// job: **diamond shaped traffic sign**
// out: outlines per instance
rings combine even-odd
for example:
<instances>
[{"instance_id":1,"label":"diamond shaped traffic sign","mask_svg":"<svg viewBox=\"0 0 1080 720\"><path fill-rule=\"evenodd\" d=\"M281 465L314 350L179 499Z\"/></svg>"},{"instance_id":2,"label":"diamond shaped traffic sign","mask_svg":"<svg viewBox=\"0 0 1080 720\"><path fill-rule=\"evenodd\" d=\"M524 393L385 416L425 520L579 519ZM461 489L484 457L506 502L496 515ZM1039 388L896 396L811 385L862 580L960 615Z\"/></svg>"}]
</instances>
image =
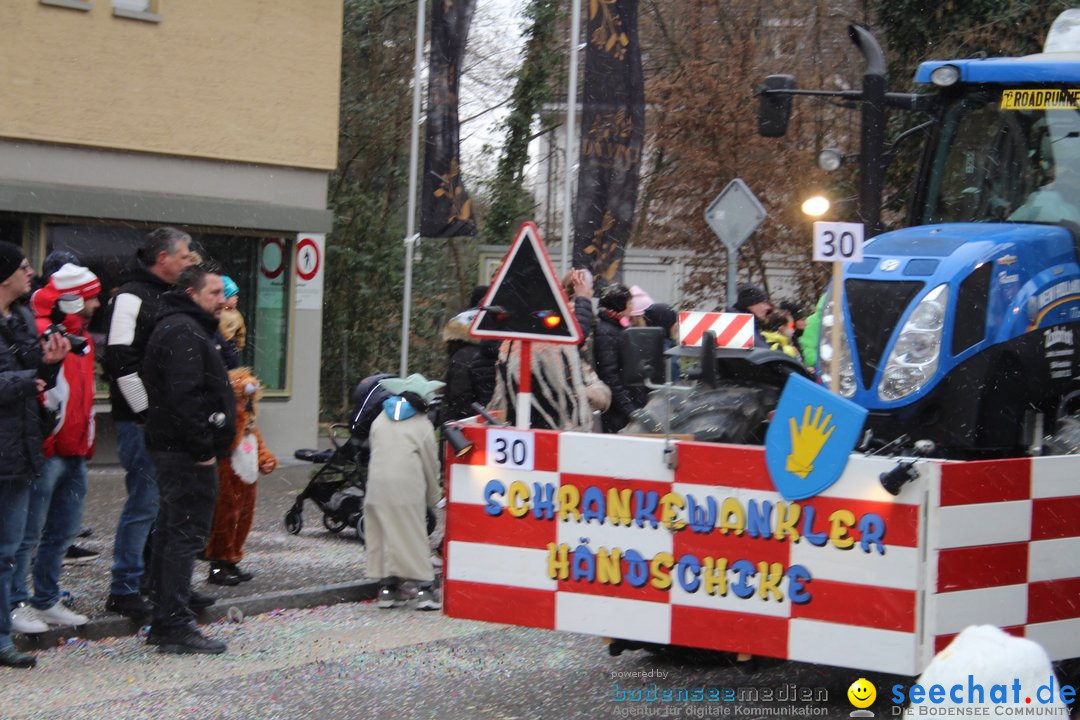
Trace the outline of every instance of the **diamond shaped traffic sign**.
<instances>
[{"instance_id":1,"label":"diamond shaped traffic sign","mask_svg":"<svg viewBox=\"0 0 1080 720\"><path fill-rule=\"evenodd\" d=\"M704 216L710 227L730 251L735 252L763 221L767 214L760 202L742 179L736 178L729 183L705 210Z\"/></svg>"}]
</instances>

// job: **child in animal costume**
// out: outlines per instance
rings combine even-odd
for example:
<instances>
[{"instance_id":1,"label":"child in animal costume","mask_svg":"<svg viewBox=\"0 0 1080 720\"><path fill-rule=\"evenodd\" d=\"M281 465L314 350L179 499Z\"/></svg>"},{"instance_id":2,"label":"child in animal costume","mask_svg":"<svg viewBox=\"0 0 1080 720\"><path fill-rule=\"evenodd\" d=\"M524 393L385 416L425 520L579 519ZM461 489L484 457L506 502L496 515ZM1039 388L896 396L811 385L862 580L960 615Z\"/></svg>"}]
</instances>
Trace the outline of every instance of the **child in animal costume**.
<instances>
[{"instance_id":1,"label":"child in animal costume","mask_svg":"<svg viewBox=\"0 0 1080 720\"><path fill-rule=\"evenodd\" d=\"M276 469L278 462L275 456L267 450L256 424L257 404L261 396L261 385L249 368L242 367L229 371L230 381L237 401L236 412L237 433L232 445L233 455L218 462L219 487L211 532L205 554L210 563L208 583L223 585L233 585L252 579L253 575L240 569L238 565L243 556L243 547L252 525L256 496L256 480L259 474L269 474Z\"/></svg>"}]
</instances>

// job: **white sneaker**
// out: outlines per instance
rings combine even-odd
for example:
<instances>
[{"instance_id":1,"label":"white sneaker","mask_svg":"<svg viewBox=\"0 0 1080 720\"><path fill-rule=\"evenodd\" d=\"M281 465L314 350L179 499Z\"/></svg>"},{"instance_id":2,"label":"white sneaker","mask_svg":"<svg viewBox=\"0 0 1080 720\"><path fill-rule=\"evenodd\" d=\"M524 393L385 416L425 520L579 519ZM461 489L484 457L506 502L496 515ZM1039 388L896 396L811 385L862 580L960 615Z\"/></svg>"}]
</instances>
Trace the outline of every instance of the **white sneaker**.
<instances>
[{"instance_id":1,"label":"white sneaker","mask_svg":"<svg viewBox=\"0 0 1080 720\"><path fill-rule=\"evenodd\" d=\"M429 588L420 588L417 595L417 600L415 609L419 611L432 611L442 609L442 603L438 598L434 590Z\"/></svg>"},{"instance_id":2,"label":"white sneaker","mask_svg":"<svg viewBox=\"0 0 1080 720\"><path fill-rule=\"evenodd\" d=\"M58 602L51 607L43 610L36 610L37 617L41 620L51 625L70 626L80 626L88 623L89 619L88 617L70 610Z\"/></svg>"},{"instance_id":3,"label":"white sneaker","mask_svg":"<svg viewBox=\"0 0 1080 720\"><path fill-rule=\"evenodd\" d=\"M35 634L47 632L48 628L47 624L38 617L38 611L30 605L21 605L11 612L11 629L13 633L28 634Z\"/></svg>"},{"instance_id":4,"label":"white sneaker","mask_svg":"<svg viewBox=\"0 0 1080 720\"><path fill-rule=\"evenodd\" d=\"M400 588L383 587L379 589L377 606L381 609L388 609L403 606L407 600Z\"/></svg>"}]
</instances>

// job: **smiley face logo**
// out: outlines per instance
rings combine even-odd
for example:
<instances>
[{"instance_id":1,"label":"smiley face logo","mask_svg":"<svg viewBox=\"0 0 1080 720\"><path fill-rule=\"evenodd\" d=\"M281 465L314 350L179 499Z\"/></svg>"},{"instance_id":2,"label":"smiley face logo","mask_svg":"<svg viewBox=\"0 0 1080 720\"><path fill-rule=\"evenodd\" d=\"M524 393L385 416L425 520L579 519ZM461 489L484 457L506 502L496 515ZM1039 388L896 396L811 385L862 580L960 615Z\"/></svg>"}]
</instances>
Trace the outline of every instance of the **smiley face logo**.
<instances>
[{"instance_id":1,"label":"smiley face logo","mask_svg":"<svg viewBox=\"0 0 1080 720\"><path fill-rule=\"evenodd\" d=\"M858 678L849 688L847 694L849 700L854 707L862 709L869 707L876 700L876 687L865 678Z\"/></svg>"}]
</instances>

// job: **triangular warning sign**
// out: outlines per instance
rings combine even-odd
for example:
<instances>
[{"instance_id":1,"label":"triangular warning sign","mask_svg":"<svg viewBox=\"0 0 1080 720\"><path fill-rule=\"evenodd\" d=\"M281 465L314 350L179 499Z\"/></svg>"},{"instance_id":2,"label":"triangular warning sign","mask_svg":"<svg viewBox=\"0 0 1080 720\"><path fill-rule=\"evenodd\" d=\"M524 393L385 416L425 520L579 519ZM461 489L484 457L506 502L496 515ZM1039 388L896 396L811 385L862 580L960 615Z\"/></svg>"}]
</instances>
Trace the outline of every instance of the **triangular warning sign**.
<instances>
[{"instance_id":1,"label":"triangular warning sign","mask_svg":"<svg viewBox=\"0 0 1080 720\"><path fill-rule=\"evenodd\" d=\"M583 335L555 273L536 226L531 222L525 222L520 229L497 274L470 329L472 336L486 338L530 340L574 344L579 343Z\"/></svg>"}]
</instances>

